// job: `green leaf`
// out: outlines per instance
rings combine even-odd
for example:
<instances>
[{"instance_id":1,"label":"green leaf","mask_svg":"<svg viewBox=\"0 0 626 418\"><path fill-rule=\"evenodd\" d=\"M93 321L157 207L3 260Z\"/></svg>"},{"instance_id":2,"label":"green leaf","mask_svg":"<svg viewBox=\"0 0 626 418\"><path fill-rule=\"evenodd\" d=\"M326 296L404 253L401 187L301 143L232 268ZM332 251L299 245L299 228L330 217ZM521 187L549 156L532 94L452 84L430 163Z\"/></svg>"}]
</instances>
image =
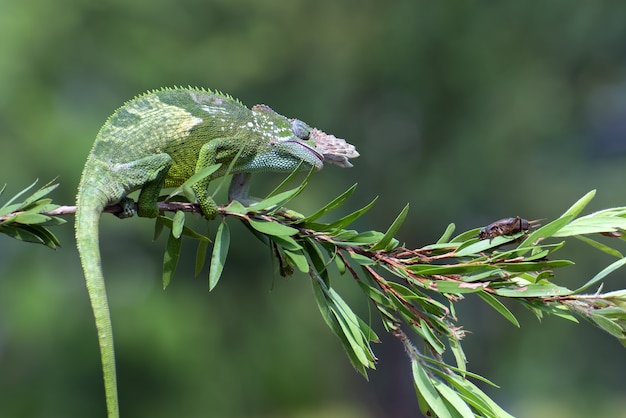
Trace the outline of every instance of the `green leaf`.
<instances>
[{"instance_id":1,"label":"green leaf","mask_svg":"<svg viewBox=\"0 0 626 418\"><path fill-rule=\"evenodd\" d=\"M490 418L515 418L506 412L479 388L467 379L463 379L459 377L447 375L449 383L455 387L468 403L471 403L474 407L483 412L483 415Z\"/></svg>"},{"instance_id":2,"label":"green leaf","mask_svg":"<svg viewBox=\"0 0 626 418\"><path fill-rule=\"evenodd\" d=\"M220 168L222 164L215 164L203 168L199 171L194 174L181 185L175 189L171 192L167 199L170 199L175 196L181 194L188 195L184 191L185 188L189 188L201 180L209 176L214 173Z\"/></svg>"},{"instance_id":3,"label":"green leaf","mask_svg":"<svg viewBox=\"0 0 626 418\"><path fill-rule=\"evenodd\" d=\"M292 181L301 171L302 165L303 167L304 162L301 162L296 169L291 172L288 177L283 180L274 190L268 194L265 200L275 195L284 187ZM306 186L311 176L315 172L315 168L311 168L308 173L305 179L301 183L297 189L303 190Z\"/></svg>"},{"instance_id":4,"label":"green leaf","mask_svg":"<svg viewBox=\"0 0 626 418\"><path fill-rule=\"evenodd\" d=\"M455 358L458 369L464 373L466 372L467 359L465 354L463 350L459 339L451 337L448 338L450 348Z\"/></svg>"},{"instance_id":5,"label":"green leaf","mask_svg":"<svg viewBox=\"0 0 626 418\"><path fill-rule=\"evenodd\" d=\"M362 330L359 325L359 320L352 310L332 288L327 288L327 294L332 302L330 309L335 315L357 359L366 367L373 367L373 354L369 348L368 337L364 335Z\"/></svg>"},{"instance_id":6,"label":"green leaf","mask_svg":"<svg viewBox=\"0 0 626 418\"><path fill-rule=\"evenodd\" d=\"M422 399L425 405L421 405L421 410L424 415L431 416L435 416L439 418L453 418L445 403L440 396L432 381L427 374L417 359L411 359L412 370L414 385L417 395Z\"/></svg>"},{"instance_id":7,"label":"green leaf","mask_svg":"<svg viewBox=\"0 0 626 418\"><path fill-rule=\"evenodd\" d=\"M51 184L56 180L52 180L54 181L48 183L24 200L23 207L26 208L54 190L60 185L58 184Z\"/></svg>"},{"instance_id":8,"label":"green leaf","mask_svg":"<svg viewBox=\"0 0 626 418\"><path fill-rule=\"evenodd\" d=\"M182 242L182 238L176 238L171 234L169 234L166 249L164 256L163 269L163 276L162 280L164 290L168 286L172 278L177 266L180 254Z\"/></svg>"},{"instance_id":9,"label":"green leaf","mask_svg":"<svg viewBox=\"0 0 626 418\"><path fill-rule=\"evenodd\" d=\"M155 226L155 240L157 239L161 232L163 226L167 226L168 228L173 229L173 220L165 216L159 216L157 219L157 223ZM192 239L211 242L211 240L206 236L197 232L186 226L183 226L182 235ZM158 224L161 223L161 225Z\"/></svg>"},{"instance_id":10,"label":"green leaf","mask_svg":"<svg viewBox=\"0 0 626 418\"><path fill-rule=\"evenodd\" d=\"M572 294L573 292L565 287L561 287L551 283L530 283L514 288L510 287L502 288L494 288L494 291L497 295L505 297L513 297L511 298L520 297L524 298L531 297L541 297L564 296Z\"/></svg>"},{"instance_id":11,"label":"green leaf","mask_svg":"<svg viewBox=\"0 0 626 418\"><path fill-rule=\"evenodd\" d=\"M402 225L408 213L409 208L409 204L407 204L393 222L389 228L379 242L372 246L371 251L377 251L382 249L386 249L389 244L395 236L398 231Z\"/></svg>"},{"instance_id":12,"label":"green leaf","mask_svg":"<svg viewBox=\"0 0 626 418\"><path fill-rule=\"evenodd\" d=\"M576 236L576 238L603 252L612 256L619 258L623 257L622 253L617 250L585 236Z\"/></svg>"},{"instance_id":13,"label":"green leaf","mask_svg":"<svg viewBox=\"0 0 626 418\"><path fill-rule=\"evenodd\" d=\"M330 285L330 280L328 275L327 266L322 252L315 241L310 238L306 238L306 239L302 241L303 247L308 255L315 270L326 287Z\"/></svg>"},{"instance_id":14,"label":"green leaf","mask_svg":"<svg viewBox=\"0 0 626 418\"><path fill-rule=\"evenodd\" d=\"M180 238L183 232L184 225L185 219L185 213L182 211L176 211L176 212L173 219L171 232L174 237L178 239Z\"/></svg>"},{"instance_id":15,"label":"green leaf","mask_svg":"<svg viewBox=\"0 0 626 418\"><path fill-rule=\"evenodd\" d=\"M208 249L209 241L205 240L199 240L197 249L196 253L195 268L195 276L197 277L203 269L205 264L207 251Z\"/></svg>"},{"instance_id":16,"label":"green leaf","mask_svg":"<svg viewBox=\"0 0 626 418\"><path fill-rule=\"evenodd\" d=\"M360 265L363 266L373 265L376 264L373 260L367 257L360 254L354 253L349 253L350 257Z\"/></svg>"},{"instance_id":17,"label":"green leaf","mask_svg":"<svg viewBox=\"0 0 626 418\"><path fill-rule=\"evenodd\" d=\"M332 210L340 206L347 199L348 199L355 190L358 184L355 184L339 196L323 207L311 215L308 216L303 219L302 222L313 222Z\"/></svg>"},{"instance_id":18,"label":"green leaf","mask_svg":"<svg viewBox=\"0 0 626 418\"><path fill-rule=\"evenodd\" d=\"M40 225L29 225L28 227L42 239L44 245L54 250L59 247L61 247L60 241L57 238L49 229L44 227Z\"/></svg>"},{"instance_id":19,"label":"green leaf","mask_svg":"<svg viewBox=\"0 0 626 418\"><path fill-rule=\"evenodd\" d=\"M240 202L236 200L232 200L224 209L228 212L231 212L237 214L247 214L249 209Z\"/></svg>"},{"instance_id":20,"label":"green leaf","mask_svg":"<svg viewBox=\"0 0 626 418\"><path fill-rule=\"evenodd\" d=\"M527 238L517 247L521 248L526 247L530 247L534 246L534 243L542 239L552 236L563 227L573 219L573 215L565 215L541 227L529 234Z\"/></svg>"},{"instance_id":21,"label":"green leaf","mask_svg":"<svg viewBox=\"0 0 626 418\"><path fill-rule=\"evenodd\" d=\"M163 216L158 216L155 220L155 225L154 229L153 240L156 241L160 236L163 230L163 229L166 225L163 219L170 219Z\"/></svg>"},{"instance_id":22,"label":"green leaf","mask_svg":"<svg viewBox=\"0 0 626 418\"><path fill-rule=\"evenodd\" d=\"M520 325L518 321L511 311L504 305L493 295L485 291L478 293L478 295L501 315L510 322L517 327L520 328Z\"/></svg>"},{"instance_id":23,"label":"green leaf","mask_svg":"<svg viewBox=\"0 0 626 418\"><path fill-rule=\"evenodd\" d=\"M597 274L585 284L574 291L574 293L579 293L587 289L603 279L608 275L614 271L622 267L626 262L626 257L618 260L612 263Z\"/></svg>"},{"instance_id":24,"label":"green leaf","mask_svg":"<svg viewBox=\"0 0 626 418\"><path fill-rule=\"evenodd\" d=\"M581 198L570 207L560 218L568 217L571 219L575 218L586 206L593 198L595 196L596 190L594 189Z\"/></svg>"},{"instance_id":25,"label":"green leaf","mask_svg":"<svg viewBox=\"0 0 626 418\"><path fill-rule=\"evenodd\" d=\"M297 252L302 250L302 246L295 241L294 239L289 236L272 236L271 239L275 243L282 248L289 251Z\"/></svg>"},{"instance_id":26,"label":"green leaf","mask_svg":"<svg viewBox=\"0 0 626 418\"><path fill-rule=\"evenodd\" d=\"M468 293L474 293L482 291L488 284L485 283L458 282L438 280L434 280L429 282L428 288L441 293L461 294Z\"/></svg>"},{"instance_id":27,"label":"green leaf","mask_svg":"<svg viewBox=\"0 0 626 418\"><path fill-rule=\"evenodd\" d=\"M362 208L334 222L329 225L330 229L336 228L339 229L343 229L349 225L353 222L372 208L375 204L378 198L379 197L375 197L369 204Z\"/></svg>"},{"instance_id":28,"label":"green leaf","mask_svg":"<svg viewBox=\"0 0 626 418\"><path fill-rule=\"evenodd\" d=\"M473 238L477 239L478 237L479 232L481 228L474 228L476 229L469 230L458 235L451 240L450 243L461 243Z\"/></svg>"},{"instance_id":29,"label":"green leaf","mask_svg":"<svg viewBox=\"0 0 626 418\"><path fill-rule=\"evenodd\" d=\"M0 216L13 212L13 210L11 211L6 212L7 207L9 206L15 201L23 195L34 186L38 182L37 178L32 184L21 191L15 195L1 207L5 210L0 211ZM22 204L19 204L18 208L21 207Z\"/></svg>"},{"instance_id":30,"label":"green leaf","mask_svg":"<svg viewBox=\"0 0 626 418\"><path fill-rule=\"evenodd\" d=\"M441 395L458 414L460 416L464 418L474 418L475 416L471 409L458 393L442 382L433 378L432 382L436 389Z\"/></svg>"},{"instance_id":31,"label":"green leaf","mask_svg":"<svg viewBox=\"0 0 626 418\"><path fill-rule=\"evenodd\" d=\"M463 257L475 255L496 247L512 242L518 239L524 233L519 233L512 235L506 235L498 236L490 240L488 239L480 240L476 238L467 241L460 245L455 252L456 257Z\"/></svg>"},{"instance_id":32,"label":"green leaf","mask_svg":"<svg viewBox=\"0 0 626 418\"><path fill-rule=\"evenodd\" d=\"M497 267L484 264L458 264L442 265L417 264L408 266L409 270L421 275L430 275L465 274L478 271L493 270L499 270Z\"/></svg>"},{"instance_id":33,"label":"green leaf","mask_svg":"<svg viewBox=\"0 0 626 418\"><path fill-rule=\"evenodd\" d=\"M455 225L454 223L450 223L442 235L437 241L436 244L438 244L447 243L455 229Z\"/></svg>"},{"instance_id":34,"label":"green leaf","mask_svg":"<svg viewBox=\"0 0 626 418\"><path fill-rule=\"evenodd\" d=\"M298 230L294 228L278 223L279 222L260 221L252 219L249 219L249 224L256 230L261 233L266 235L285 236L289 236L297 234Z\"/></svg>"},{"instance_id":35,"label":"green leaf","mask_svg":"<svg viewBox=\"0 0 626 418\"><path fill-rule=\"evenodd\" d=\"M618 232L626 229L626 219L621 217L593 215L595 216L588 216L573 220L567 225L560 229L554 236L563 237L575 235L589 234L607 232Z\"/></svg>"},{"instance_id":36,"label":"green leaf","mask_svg":"<svg viewBox=\"0 0 626 418\"><path fill-rule=\"evenodd\" d=\"M348 339L339 323L340 322L331 308L333 304L332 300L330 300L327 290L328 288L322 279L316 276L312 281L317 304L323 318L329 327L340 340L344 348L353 367L367 379L367 373L365 365L360 360L352 349L353 345Z\"/></svg>"},{"instance_id":37,"label":"green leaf","mask_svg":"<svg viewBox=\"0 0 626 418\"><path fill-rule=\"evenodd\" d=\"M568 260L550 260L548 261L520 262L501 263L497 263L496 266L499 267L508 272L519 272L536 271L544 269L552 269L565 267L575 264Z\"/></svg>"},{"instance_id":38,"label":"green leaf","mask_svg":"<svg viewBox=\"0 0 626 418\"><path fill-rule=\"evenodd\" d=\"M18 223L25 224L39 224L48 222L51 218L45 215L34 213L18 213L13 219L13 221Z\"/></svg>"},{"instance_id":39,"label":"green leaf","mask_svg":"<svg viewBox=\"0 0 626 418\"><path fill-rule=\"evenodd\" d=\"M275 195L255 203L247 207L248 212L258 212L274 207L278 205L282 205L293 198L302 191L302 187L298 187Z\"/></svg>"},{"instance_id":40,"label":"green leaf","mask_svg":"<svg viewBox=\"0 0 626 418\"><path fill-rule=\"evenodd\" d=\"M33 232L28 228L23 225L14 226L12 225L0 225L0 232L5 234L14 239L26 242L37 243L44 244L44 240L35 232Z\"/></svg>"},{"instance_id":41,"label":"green leaf","mask_svg":"<svg viewBox=\"0 0 626 418\"><path fill-rule=\"evenodd\" d=\"M285 249L284 252L287 257L291 260L300 271L304 273L308 273L310 268L306 256L300 251L291 251Z\"/></svg>"},{"instance_id":42,"label":"green leaf","mask_svg":"<svg viewBox=\"0 0 626 418\"><path fill-rule=\"evenodd\" d=\"M228 253L230 242L230 235L227 223L223 220L220 224L216 233L211 260L209 275L209 291L213 290L217 284L221 276Z\"/></svg>"},{"instance_id":43,"label":"green leaf","mask_svg":"<svg viewBox=\"0 0 626 418\"><path fill-rule=\"evenodd\" d=\"M619 338L624 338L624 330L617 324L612 320L600 314L594 312L591 315L591 320L599 327L613 336Z\"/></svg>"}]
</instances>

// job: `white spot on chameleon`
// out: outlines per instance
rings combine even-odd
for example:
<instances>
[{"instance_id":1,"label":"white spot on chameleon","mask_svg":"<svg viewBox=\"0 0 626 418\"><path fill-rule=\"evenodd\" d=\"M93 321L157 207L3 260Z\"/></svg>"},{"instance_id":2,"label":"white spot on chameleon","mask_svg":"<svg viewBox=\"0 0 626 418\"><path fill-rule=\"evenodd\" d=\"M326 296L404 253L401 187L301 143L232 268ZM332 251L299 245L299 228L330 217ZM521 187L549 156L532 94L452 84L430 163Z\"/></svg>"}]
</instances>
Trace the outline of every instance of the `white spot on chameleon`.
<instances>
[{"instance_id":1,"label":"white spot on chameleon","mask_svg":"<svg viewBox=\"0 0 626 418\"><path fill-rule=\"evenodd\" d=\"M201 105L201 109L202 109L208 113L213 115L218 114L228 114L228 111L222 107L218 106Z\"/></svg>"}]
</instances>

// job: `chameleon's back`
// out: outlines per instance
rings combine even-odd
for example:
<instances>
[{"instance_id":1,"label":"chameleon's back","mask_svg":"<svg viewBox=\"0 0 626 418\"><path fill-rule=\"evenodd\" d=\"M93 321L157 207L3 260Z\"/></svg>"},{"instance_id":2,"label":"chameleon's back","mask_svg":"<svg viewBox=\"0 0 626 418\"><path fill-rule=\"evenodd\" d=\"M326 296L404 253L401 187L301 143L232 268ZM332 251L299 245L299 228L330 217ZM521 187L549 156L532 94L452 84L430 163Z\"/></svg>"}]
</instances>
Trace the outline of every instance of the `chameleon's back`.
<instances>
[{"instance_id":1,"label":"chameleon's back","mask_svg":"<svg viewBox=\"0 0 626 418\"><path fill-rule=\"evenodd\" d=\"M208 138L219 136L231 136L239 126L238 120L248 120L251 111L237 100L222 94L199 89L164 89L146 93L129 101L112 114L98 133L91 155L97 157L104 157L110 160L121 163L135 160L143 156L163 152L170 153L182 148L190 152L197 151ZM205 131L199 135L190 135L194 131Z\"/></svg>"}]
</instances>

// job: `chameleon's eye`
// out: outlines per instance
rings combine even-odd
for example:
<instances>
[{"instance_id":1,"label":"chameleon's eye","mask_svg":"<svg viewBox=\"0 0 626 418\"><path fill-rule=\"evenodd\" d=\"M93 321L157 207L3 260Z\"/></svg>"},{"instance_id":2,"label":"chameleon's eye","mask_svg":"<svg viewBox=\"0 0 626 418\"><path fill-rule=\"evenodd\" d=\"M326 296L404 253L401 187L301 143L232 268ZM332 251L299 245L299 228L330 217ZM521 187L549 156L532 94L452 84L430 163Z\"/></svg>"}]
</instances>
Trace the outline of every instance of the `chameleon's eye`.
<instances>
[{"instance_id":1,"label":"chameleon's eye","mask_svg":"<svg viewBox=\"0 0 626 418\"><path fill-rule=\"evenodd\" d=\"M295 118L292 122L292 131L297 138L304 140L308 140L310 136L310 130L309 126L305 123Z\"/></svg>"}]
</instances>

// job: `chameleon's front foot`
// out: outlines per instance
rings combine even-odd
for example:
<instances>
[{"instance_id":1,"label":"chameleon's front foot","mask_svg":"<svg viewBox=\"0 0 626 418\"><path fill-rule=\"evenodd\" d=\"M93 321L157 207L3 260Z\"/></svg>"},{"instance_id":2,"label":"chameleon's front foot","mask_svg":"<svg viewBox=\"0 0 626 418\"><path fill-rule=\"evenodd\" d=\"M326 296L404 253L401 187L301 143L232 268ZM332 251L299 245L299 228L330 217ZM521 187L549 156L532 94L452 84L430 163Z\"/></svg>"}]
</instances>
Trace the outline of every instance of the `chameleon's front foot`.
<instances>
[{"instance_id":1,"label":"chameleon's front foot","mask_svg":"<svg viewBox=\"0 0 626 418\"><path fill-rule=\"evenodd\" d=\"M123 197L119 203L120 208L121 206L121 211L113 214L121 219L124 219L132 217L138 213L135 206L135 201L131 198L127 197Z\"/></svg>"}]
</instances>

